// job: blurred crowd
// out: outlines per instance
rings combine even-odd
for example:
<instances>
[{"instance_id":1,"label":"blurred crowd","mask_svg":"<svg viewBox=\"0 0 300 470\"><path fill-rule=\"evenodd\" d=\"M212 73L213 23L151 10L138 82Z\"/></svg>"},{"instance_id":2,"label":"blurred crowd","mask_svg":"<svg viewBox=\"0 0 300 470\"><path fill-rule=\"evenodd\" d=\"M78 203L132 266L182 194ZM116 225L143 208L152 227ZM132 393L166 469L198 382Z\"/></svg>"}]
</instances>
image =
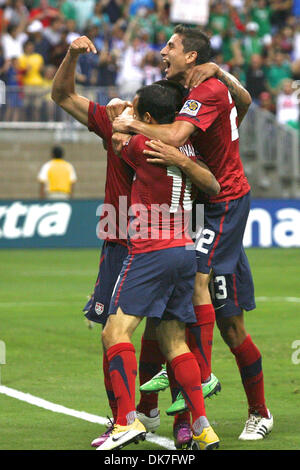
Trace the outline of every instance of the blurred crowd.
<instances>
[{"instance_id":1,"label":"blurred crowd","mask_svg":"<svg viewBox=\"0 0 300 470\"><path fill-rule=\"evenodd\" d=\"M73 40L84 34L92 40L98 51L98 55L86 54L79 57L76 77L77 87L85 87L82 93L88 96L96 86L97 95L90 96L104 104L111 98L118 95L126 99L131 97L140 86L160 79L164 75L159 51L172 35L172 4L174 0L0 0L0 80L6 84L6 106L2 108L3 120L55 120L59 117L50 96L51 83L57 69ZM211 38L212 50L212 60L239 78L251 93L254 102L276 115L279 122L299 128L299 114L300 54L300 0L209 0L210 10L207 24L201 26ZM198 0L200 9L205 0Z\"/></svg>"}]
</instances>

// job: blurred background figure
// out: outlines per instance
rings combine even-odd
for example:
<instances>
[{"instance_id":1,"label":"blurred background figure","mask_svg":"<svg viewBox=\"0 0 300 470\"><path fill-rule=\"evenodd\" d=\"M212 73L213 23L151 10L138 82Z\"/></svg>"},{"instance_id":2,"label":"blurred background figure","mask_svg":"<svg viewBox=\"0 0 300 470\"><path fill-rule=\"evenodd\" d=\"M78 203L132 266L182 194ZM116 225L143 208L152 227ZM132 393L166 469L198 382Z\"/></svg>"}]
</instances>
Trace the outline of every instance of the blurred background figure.
<instances>
[{"instance_id":1,"label":"blurred background figure","mask_svg":"<svg viewBox=\"0 0 300 470\"><path fill-rule=\"evenodd\" d=\"M52 148L51 153L52 159L43 165L38 175L38 180L40 184L39 193L39 197L42 199L69 199L73 197L74 191L74 186L77 180L76 172L72 164L64 159L64 151L62 147L56 146Z\"/></svg>"},{"instance_id":2,"label":"blurred background figure","mask_svg":"<svg viewBox=\"0 0 300 470\"><path fill-rule=\"evenodd\" d=\"M299 95L294 91L297 91L293 87L293 80L287 79L282 82L281 89L277 97L276 106L276 113L277 121L281 124L287 124L293 127L297 126L299 122Z\"/></svg>"}]
</instances>

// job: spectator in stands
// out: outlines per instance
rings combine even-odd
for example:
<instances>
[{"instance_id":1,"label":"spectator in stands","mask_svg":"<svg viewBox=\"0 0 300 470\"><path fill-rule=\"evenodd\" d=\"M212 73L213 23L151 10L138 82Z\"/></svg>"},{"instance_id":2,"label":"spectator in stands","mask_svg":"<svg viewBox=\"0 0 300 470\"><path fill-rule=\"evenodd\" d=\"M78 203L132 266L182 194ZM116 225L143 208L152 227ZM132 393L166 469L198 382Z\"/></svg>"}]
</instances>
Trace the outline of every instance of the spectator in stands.
<instances>
[{"instance_id":1,"label":"spectator in stands","mask_svg":"<svg viewBox=\"0 0 300 470\"><path fill-rule=\"evenodd\" d=\"M43 165L38 175L38 180L40 184L39 195L41 199L68 199L73 197L74 191L74 186L77 179L75 170L72 164L64 159L64 149L58 146L54 146L51 151L52 159Z\"/></svg>"},{"instance_id":2,"label":"spectator in stands","mask_svg":"<svg viewBox=\"0 0 300 470\"><path fill-rule=\"evenodd\" d=\"M3 18L6 23L11 25L15 25L17 26L24 17L28 19L29 13L29 12L24 3L24 0L13 0L9 3L8 1L6 8L5 7Z\"/></svg>"},{"instance_id":3,"label":"spectator in stands","mask_svg":"<svg viewBox=\"0 0 300 470\"><path fill-rule=\"evenodd\" d=\"M51 45L48 39L44 36L43 32L44 28L40 20L35 20L28 26L27 31L29 38L34 44L35 52L39 54L43 57L45 63L49 63L50 57Z\"/></svg>"},{"instance_id":4,"label":"spectator in stands","mask_svg":"<svg viewBox=\"0 0 300 470\"><path fill-rule=\"evenodd\" d=\"M37 20L41 21L43 25L45 28L50 26L51 22L54 18L60 17L60 13L58 9L54 8L50 5L49 4L48 0L40 0L39 7L37 8L33 8L30 13L29 18L30 21Z\"/></svg>"},{"instance_id":5,"label":"spectator in stands","mask_svg":"<svg viewBox=\"0 0 300 470\"><path fill-rule=\"evenodd\" d=\"M268 86L269 90L273 95L277 95L282 81L287 78L291 78L292 72L290 62L286 58L284 54L280 51L274 53L274 58L268 68L266 73Z\"/></svg>"},{"instance_id":6,"label":"spectator in stands","mask_svg":"<svg viewBox=\"0 0 300 470\"><path fill-rule=\"evenodd\" d=\"M121 98L125 100L132 100L136 90L141 87L144 78L142 69L141 68L141 64L144 56L150 49L149 44L145 43L143 39L143 35L141 31L134 33L136 34L131 42L128 42L123 54L117 79L117 84L119 88ZM127 31L127 34L131 35L132 31ZM133 25L132 21L131 25Z\"/></svg>"},{"instance_id":7,"label":"spectator in stands","mask_svg":"<svg viewBox=\"0 0 300 470\"><path fill-rule=\"evenodd\" d=\"M2 41L3 50L5 59L9 59L13 57L20 57L23 53L23 45L27 38L27 34L24 32L26 24L26 18L25 15L18 25L9 24L7 28L7 33L3 34Z\"/></svg>"},{"instance_id":8,"label":"spectator in stands","mask_svg":"<svg viewBox=\"0 0 300 470\"><path fill-rule=\"evenodd\" d=\"M51 121L56 121L56 108L55 104L51 98L51 92L52 82L54 78L57 68L53 65L48 65L44 67L43 74L43 98L42 111L44 119L42 120Z\"/></svg>"},{"instance_id":9,"label":"spectator in stands","mask_svg":"<svg viewBox=\"0 0 300 470\"><path fill-rule=\"evenodd\" d=\"M48 63L55 66L57 68L58 68L65 55L67 51L69 46L69 42L67 40L68 32L69 31L65 30L60 34L60 39L59 43L52 47L49 60Z\"/></svg>"},{"instance_id":10,"label":"spectator in stands","mask_svg":"<svg viewBox=\"0 0 300 470\"><path fill-rule=\"evenodd\" d=\"M299 95L294 91L297 91L293 87L293 80L287 79L282 82L281 86L281 90L277 96L276 107L276 113L277 121L282 124L288 124L294 127L299 121Z\"/></svg>"},{"instance_id":11,"label":"spectator in stands","mask_svg":"<svg viewBox=\"0 0 300 470\"><path fill-rule=\"evenodd\" d=\"M67 32L67 36L66 39L68 44L71 44L76 38L80 37L80 35L77 29L76 21L72 19L67 19L65 22L65 27Z\"/></svg>"},{"instance_id":12,"label":"spectator in stands","mask_svg":"<svg viewBox=\"0 0 300 470\"><path fill-rule=\"evenodd\" d=\"M118 20L122 18L123 11L124 5L124 1L122 0L102 0L103 9L103 13L105 13L109 16L110 22L111 24L115 24Z\"/></svg>"},{"instance_id":13,"label":"spectator in stands","mask_svg":"<svg viewBox=\"0 0 300 470\"><path fill-rule=\"evenodd\" d=\"M262 92L259 97L259 104L260 108L270 112L274 114L276 111L276 110L272 97L271 93L270 93L266 91L264 92Z\"/></svg>"},{"instance_id":14,"label":"spectator in stands","mask_svg":"<svg viewBox=\"0 0 300 470\"><path fill-rule=\"evenodd\" d=\"M94 25L96 26L104 32L106 33L108 31L110 24L110 19L108 14L103 12L103 5L101 1L98 1L95 6L94 11L93 11L88 19L88 25Z\"/></svg>"},{"instance_id":15,"label":"spectator in stands","mask_svg":"<svg viewBox=\"0 0 300 470\"><path fill-rule=\"evenodd\" d=\"M6 109L4 119L6 121L20 121L23 103L22 80L18 63L18 58L12 58L7 60L6 65L6 91Z\"/></svg>"},{"instance_id":16,"label":"spectator in stands","mask_svg":"<svg viewBox=\"0 0 300 470\"><path fill-rule=\"evenodd\" d=\"M263 59L261 55L257 54L253 54L251 57L250 62L246 72L246 87L251 95L253 101L257 103L259 101L259 97L261 93L267 90L266 78L263 65Z\"/></svg>"},{"instance_id":17,"label":"spectator in stands","mask_svg":"<svg viewBox=\"0 0 300 470\"><path fill-rule=\"evenodd\" d=\"M70 3L75 7L76 13L76 18L77 26L80 31L84 31L88 23L88 20L91 16L94 10L95 4L96 4L96 0L69 0Z\"/></svg>"},{"instance_id":18,"label":"spectator in stands","mask_svg":"<svg viewBox=\"0 0 300 470\"><path fill-rule=\"evenodd\" d=\"M271 35L272 31L272 26L271 21L272 11L271 6L267 4L266 0L258 0L258 1L250 3L250 8L251 21L256 23L258 26L258 33L259 37L263 38L264 41L269 39ZM252 9L251 7L252 3Z\"/></svg>"},{"instance_id":19,"label":"spectator in stands","mask_svg":"<svg viewBox=\"0 0 300 470\"><path fill-rule=\"evenodd\" d=\"M249 22L246 26L246 33L243 39L242 44L242 50L246 65L249 63L253 54L257 54L261 55L263 51L263 43L262 39L258 35L259 25L254 22Z\"/></svg>"},{"instance_id":20,"label":"spectator in stands","mask_svg":"<svg viewBox=\"0 0 300 470\"><path fill-rule=\"evenodd\" d=\"M283 27L284 27L286 21L288 17L291 13L291 11L293 4L293 0L271 0L272 15L271 18L272 25L279 29Z\"/></svg>"},{"instance_id":21,"label":"spectator in stands","mask_svg":"<svg viewBox=\"0 0 300 470\"><path fill-rule=\"evenodd\" d=\"M44 64L43 56L35 52L33 41L27 40L24 46L24 54L20 56L18 61L20 70L23 74L24 91L25 93L24 104L27 109L27 111L33 120L37 121L39 117L39 113L42 103L42 96L41 87L43 84L42 72Z\"/></svg>"},{"instance_id":22,"label":"spectator in stands","mask_svg":"<svg viewBox=\"0 0 300 470\"><path fill-rule=\"evenodd\" d=\"M48 40L52 47L55 47L61 41L62 31L65 29L63 20L59 17L54 17L51 21L48 27L45 28L43 32L44 37Z\"/></svg>"},{"instance_id":23,"label":"spectator in stands","mask_svg":"<svg viewBox=\"0 0 300 470\"><path fill-rule=\"evenodd\" d=\"M73 20L76 25L77 15L76 9L72 1L68 0L67 1L63 1L60 6L60 12L62 16L65 20Z\"/></svg>"},{"instance_id":24,"label":"spectator in stands","mask_svg":"<svg viewBox=\"0 0 300 470\"><path fill-rule=\"evenodd\" d=\"M155 51L149 50L145 55L141 63L141 67L143 74L143 78L142 85L144 86L149 85L153 83L162 79L162 63L159 57Z\"/></svg>"}]
</instances>

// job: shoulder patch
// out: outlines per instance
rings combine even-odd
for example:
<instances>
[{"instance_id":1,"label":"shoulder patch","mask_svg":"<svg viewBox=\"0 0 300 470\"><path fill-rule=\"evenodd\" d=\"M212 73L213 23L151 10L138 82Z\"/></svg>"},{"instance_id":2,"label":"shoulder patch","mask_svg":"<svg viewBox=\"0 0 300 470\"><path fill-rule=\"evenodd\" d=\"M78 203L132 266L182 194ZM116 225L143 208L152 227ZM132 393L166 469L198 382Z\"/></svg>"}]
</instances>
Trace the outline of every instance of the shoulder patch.
<instances>
[{"instance_id":1,"label":"shoulder patch","mask_svg":"<svg viewBox=\"0 0 300 470\"><path fill-rule=\"evenodd\" d=\"M182 108L179 113L179 114L184 113L182 114L187 114L192 116L196 116L198 114L199 110L202 105L201 103L195 100L187 100L184 104Z\"/></svg>"}]
</instances>

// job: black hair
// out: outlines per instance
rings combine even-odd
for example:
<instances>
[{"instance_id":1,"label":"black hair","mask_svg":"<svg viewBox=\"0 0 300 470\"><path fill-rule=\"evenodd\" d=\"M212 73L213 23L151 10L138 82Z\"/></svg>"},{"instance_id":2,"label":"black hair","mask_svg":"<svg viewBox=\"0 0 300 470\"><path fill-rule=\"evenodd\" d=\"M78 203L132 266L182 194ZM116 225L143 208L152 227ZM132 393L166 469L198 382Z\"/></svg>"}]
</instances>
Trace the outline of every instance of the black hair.
<instances>
[{"instance_id":1,"label":"black hair","mask_svg":"<svg viewBox=\"0 0 300 470\"><path fill-rule=\"evenodd\" d=\"M137 106L137 110L140 116L143 117L147 111L159 124L172 123L175 119L176 114L178 111L178 91L170 86L155 83L141 88L136 92L139 98Z\"/></svg>"},{"instance_id":2,"label":"black hair","mask_svg":"<svg viewBox=\"0 0 300 470\"><path fill-rule=\"evenodd\" d=\"M172 80L163 79L158 81L154 82L154 84L157 84L167 88L168 89L173 93L174 98L175 102L176 110L178 112L180 111L183 105L183 100L187 92L187 91L184 87L184 86L179 83Z\"/></svg>"},{"instance_id":3,"label":"black hair","mask_svg":"<svg viewBox=\"0 0 300 470\"><path fill-rule=\"evenodd\" d=\"M64 151L62 147L56 146L52 148L52 158L63 158L64 154Z\"/></svg>"},{"instance_id":4,"label":"black hair","mask_svg":"<svg viewBox=\"0 0 300 470\"><path fill-rule=\"evenodd\" d=\"M200 65L209 61L211 56L211 46L210 41L207 35L202 31L198 28L189 27L181 24L176 26L173 33L182 36L182 40L184 52L197 51L196 65Z\"/></svg>"}]
</instances>

